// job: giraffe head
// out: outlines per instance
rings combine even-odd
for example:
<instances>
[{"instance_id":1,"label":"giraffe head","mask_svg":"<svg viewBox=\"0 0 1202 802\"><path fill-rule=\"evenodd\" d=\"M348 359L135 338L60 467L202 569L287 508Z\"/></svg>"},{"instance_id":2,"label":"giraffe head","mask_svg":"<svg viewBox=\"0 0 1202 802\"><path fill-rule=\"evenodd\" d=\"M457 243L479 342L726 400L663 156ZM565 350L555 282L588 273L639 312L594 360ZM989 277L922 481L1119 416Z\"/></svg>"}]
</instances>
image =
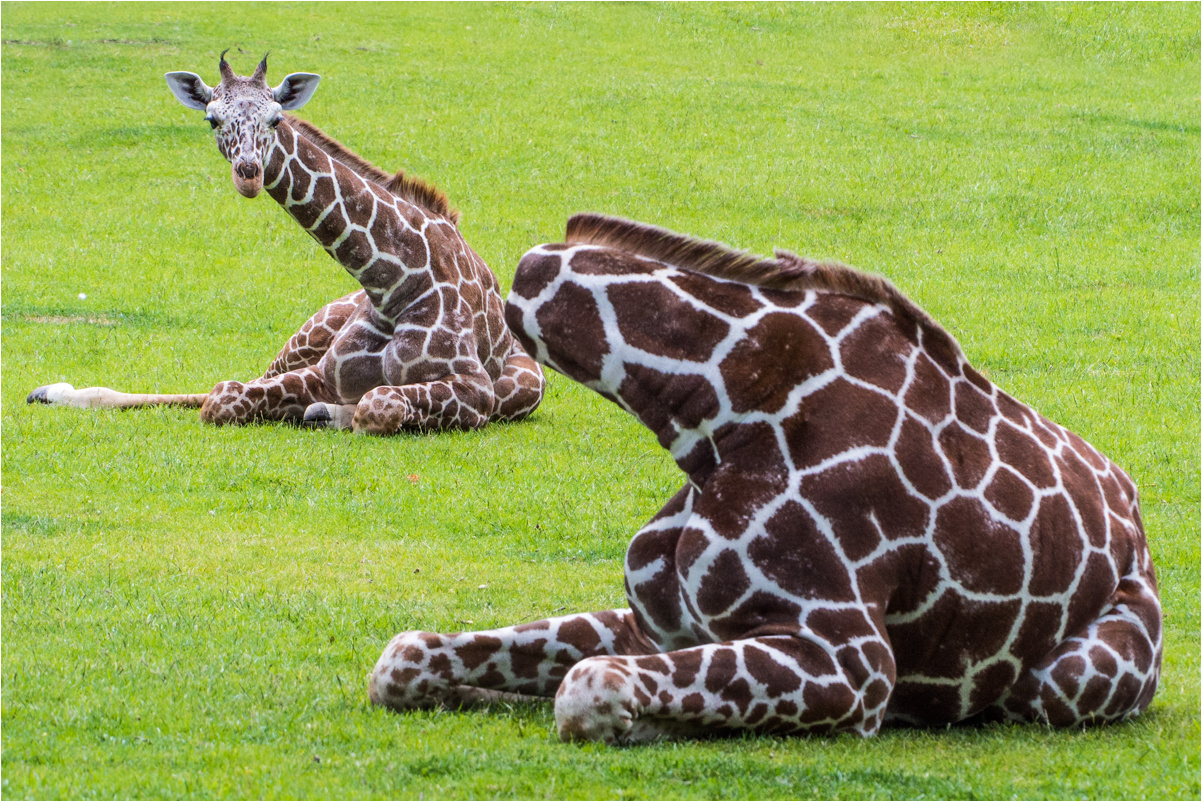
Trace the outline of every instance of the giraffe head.
<instances>
[{"instance_id":1,"label":"giraffe head","mask_svg":"<svg viewBox=\"0 0 1202 802\"><path fill-rule=\"evenodd\" d=\"M266 80L266 55L250 77L237 76L224 58L226 50L222 53L219 63L221 80L216 87L208 87L199 76L190 72L170 72L165 75L169 88L180 102L188 107L206 112L205 119L214 131L219 150L232 165L232 180L237 190L246 197L254 197L262 190L265 158L276 138L276 127L281 120L283 111L298 109L310 100L321 77L310 73L288 74L276 88L268 87Z\"/></svg>"}]
</instances>

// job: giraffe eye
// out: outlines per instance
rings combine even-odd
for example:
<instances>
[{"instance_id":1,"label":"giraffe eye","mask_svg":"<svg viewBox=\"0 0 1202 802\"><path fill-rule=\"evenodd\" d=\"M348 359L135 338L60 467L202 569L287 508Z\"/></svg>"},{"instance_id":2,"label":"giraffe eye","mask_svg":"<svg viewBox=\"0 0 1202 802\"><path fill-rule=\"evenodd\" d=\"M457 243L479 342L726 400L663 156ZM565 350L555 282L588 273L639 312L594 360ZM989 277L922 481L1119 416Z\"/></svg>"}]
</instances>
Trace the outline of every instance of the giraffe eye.
<instances>
[{"instance_id":1,"label":"giraffe eye","mask_svg":"<svg viewBox=\"0 0 1202 802\"><path fill-rule=\"evenodd\" d=\"M219 123L212 115L208 115L204 118L210 125L211 129L216 129Z\"/></svg>"},{"instance_id":2,"label":"giraffe eye","mask_svg":"<svg viewBox=\"0 0 1202 802\"><path fill-rule=\"evenodd\" d=\"M268 124L272 129L277 128L282 119L282 116L276 115L268 120Z\"/></svg>"}]
</instances>

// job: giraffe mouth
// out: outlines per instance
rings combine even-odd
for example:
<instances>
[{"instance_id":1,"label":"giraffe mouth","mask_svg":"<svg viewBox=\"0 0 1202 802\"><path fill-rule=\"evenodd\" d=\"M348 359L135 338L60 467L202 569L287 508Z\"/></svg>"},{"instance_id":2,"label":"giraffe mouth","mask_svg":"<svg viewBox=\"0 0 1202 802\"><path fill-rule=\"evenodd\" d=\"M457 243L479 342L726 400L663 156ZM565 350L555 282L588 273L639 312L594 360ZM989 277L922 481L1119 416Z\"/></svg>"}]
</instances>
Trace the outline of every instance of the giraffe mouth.
<instances>
[{"instance_id":1,"label":"giraffe mouth","mask_svg":"<svg viewBox=\"0 0 1202 802\"><path fill-rule=\"evenodd\" d=\"M240 194L248 198L254 198L261 192L263 183L263 172L260 165L248 162L242 162L232 165L231 175L235 187Z\"/></svg>"}]
</instances>

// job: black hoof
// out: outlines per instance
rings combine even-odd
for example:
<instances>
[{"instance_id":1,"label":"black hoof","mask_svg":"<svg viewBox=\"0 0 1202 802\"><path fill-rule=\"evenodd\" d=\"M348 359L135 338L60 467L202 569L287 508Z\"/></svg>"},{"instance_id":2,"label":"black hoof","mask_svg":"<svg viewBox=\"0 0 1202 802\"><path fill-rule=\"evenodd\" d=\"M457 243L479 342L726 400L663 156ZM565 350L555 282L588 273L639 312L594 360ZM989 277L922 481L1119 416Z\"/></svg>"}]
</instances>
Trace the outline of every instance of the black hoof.
<instances>
[{"instance_id":1,"label":"black hoof","mask_svg":"<svg viewBox=\"0 0 1202 802\"><path fill-rule=\"evenodd\" d=\"M319 405L313 404L305 412L303 422L304 426L317 427L323 427L327 425L332 421L332 417L329 413L325 405Z\"/></svg>"},{"instance_id":2,"label":"black hoof","mask_svg":"<svg viewBox=\"0 0 1202 802\"><path fill-rule=\"evenodd\" d=\"M47 387L43 386L35 389L27 396L27 403L32 404L34 403L49 404L50 402L47 396Z\"/></svg>"}]
</instances>

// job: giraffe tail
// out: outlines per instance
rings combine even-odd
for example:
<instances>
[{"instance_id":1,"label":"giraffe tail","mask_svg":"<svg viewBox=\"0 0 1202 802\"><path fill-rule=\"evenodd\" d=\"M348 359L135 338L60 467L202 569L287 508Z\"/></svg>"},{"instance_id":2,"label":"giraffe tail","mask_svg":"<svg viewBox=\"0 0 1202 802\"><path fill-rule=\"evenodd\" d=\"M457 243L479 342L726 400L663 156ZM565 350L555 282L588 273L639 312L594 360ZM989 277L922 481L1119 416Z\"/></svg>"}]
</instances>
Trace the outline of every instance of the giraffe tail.
<instances>
[{"instance_id":1,"label":"giraffe tail","mask_svg":"<svg viewBox=\"0 0 1202 802\"><path fill-rule=\"evenodd\" d=\"M67 406L79 408L118 408L122 409L166 405L170 405L194 408L201 407L209 394L143 394L125 393L102 387L93 387L77 389L67 383L57 383L36 388L27 397L27 403L39 403L57 406Z\"/></svg>"}]
</instances>

